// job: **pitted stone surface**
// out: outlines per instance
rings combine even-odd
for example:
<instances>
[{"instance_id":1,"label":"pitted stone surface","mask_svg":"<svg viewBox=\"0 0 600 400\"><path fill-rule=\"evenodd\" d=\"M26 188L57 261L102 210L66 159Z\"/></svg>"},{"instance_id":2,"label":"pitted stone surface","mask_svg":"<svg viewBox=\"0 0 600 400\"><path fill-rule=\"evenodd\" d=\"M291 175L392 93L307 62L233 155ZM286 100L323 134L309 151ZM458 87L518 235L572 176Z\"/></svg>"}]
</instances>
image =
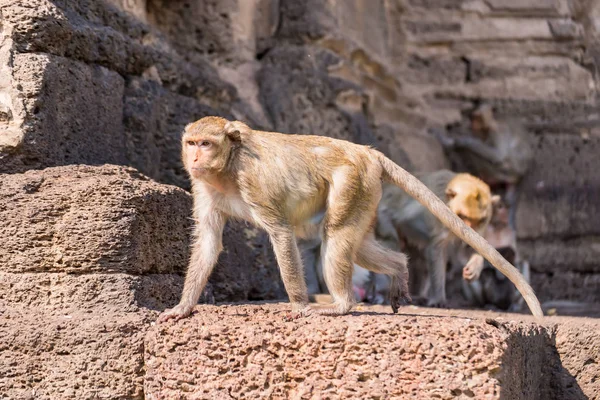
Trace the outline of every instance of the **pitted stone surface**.
<instances>
[{"instance_id":1,"label":"pitted stone surface","mask_svg":"<svg viewBox=\"0 0 600 400\"><path fill-rule=\"evenodd\" d=\"M58 167L26 172L22 174L0 175L0 239L3 244L0 250L0 269L5 272L54 272L87 273L91 272L172 273L183 271L186 265L189 242L191 196L182 189L153 182L132 168L105 165L97 167L85 166Z\"/></svg>"},{"instance_id":2,"label":"pitted stone surface","mask_svg":"<svg viewBox=\"0 0 600 400\"><path fill-rule=\"evenodd\" d=\"M249 398L457 398L545 398L544 352L548 339L546 331L525 317L518 324L499 314L483 313L472 319L465 315L453 315L447 311L407 308L399 315L392 315L389 309L381 307L358 307L356 312L342 317L312 316L289 321L285 317L289 311L289 304L271 304L198 306L192 317L177 322L158 325L151 329L146 338L146 361L145 394L147 399L244 397ZM497 319L486 320L486 315Z\"/></svg>"}]
</instances>

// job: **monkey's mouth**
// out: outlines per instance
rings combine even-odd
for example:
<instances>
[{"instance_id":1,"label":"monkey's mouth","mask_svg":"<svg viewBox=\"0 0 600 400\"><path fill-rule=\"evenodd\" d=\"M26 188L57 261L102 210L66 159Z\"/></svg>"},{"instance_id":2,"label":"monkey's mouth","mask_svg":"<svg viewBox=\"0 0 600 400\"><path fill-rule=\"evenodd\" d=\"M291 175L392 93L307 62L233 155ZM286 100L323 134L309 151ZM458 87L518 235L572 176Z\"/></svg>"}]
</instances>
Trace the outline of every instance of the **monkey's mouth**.
<instances>
[{"instance_id":1,"label":"monkey's mouth","mask_svg":"<svg viewBox=\"0 0 600 400\"><path fill-rule=\"evenodd\" d=\"M208 174L209 170L206 168L193 167L192 169L191 167L191 172L194 177L199 177Z\"/></svg>"}]
</instances>

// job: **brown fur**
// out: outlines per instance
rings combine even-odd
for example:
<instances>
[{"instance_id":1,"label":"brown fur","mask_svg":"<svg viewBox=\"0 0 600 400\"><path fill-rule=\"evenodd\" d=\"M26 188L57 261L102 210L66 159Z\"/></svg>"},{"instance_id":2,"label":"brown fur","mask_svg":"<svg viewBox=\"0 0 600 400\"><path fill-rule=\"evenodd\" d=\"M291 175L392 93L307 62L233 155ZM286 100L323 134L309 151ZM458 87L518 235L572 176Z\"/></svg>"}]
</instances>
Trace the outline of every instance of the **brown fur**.
<instances>
[{"instance_id":1,"label":"brown fur","mask_svg":"<svg viewBox=\"0 0 600 400\"><path fill-rule=\"evenodd\" d=\"M316 308L308 306L308 298L301 260L296 242L296 238L320 235L322 242L321 256L326 283L335 303L316 311L328 314L343 314L348 312L354 303L351 283L353 261L370 270L388 274L392 277L391 300L393 311L410 298L408 293L406 256L381 247L374 239L372 227L381 193L381 178L395 183L417 197L464 239L478 247L517 282L519 288L528 292L533 312L541 315L539 304L529 286L524 287L514 267L493 257L493 249L479 237L481 241L440 201L420 182L380 153L368 147L326 137L255 131L242 123L209 116L189 125L182 138L184 164L191 177L196 222L195 239L180 305L161 314L160 321L187 316L197 301L221 249L223 226L227 217L239 218L253 223L267 231L271 238L283 281L293 309L304 313ZM315 216L322 214L322 221L315 221Z\"/></svg>"}]
</instances>

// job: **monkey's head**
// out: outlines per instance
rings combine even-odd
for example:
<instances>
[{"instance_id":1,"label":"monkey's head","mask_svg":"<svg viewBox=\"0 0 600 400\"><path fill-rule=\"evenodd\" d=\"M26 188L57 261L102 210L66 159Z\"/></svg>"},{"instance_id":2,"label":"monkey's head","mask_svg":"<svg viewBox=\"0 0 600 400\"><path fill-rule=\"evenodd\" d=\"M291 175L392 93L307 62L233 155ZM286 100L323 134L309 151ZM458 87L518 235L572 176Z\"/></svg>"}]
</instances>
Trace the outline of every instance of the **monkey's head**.
<instances>
[{"instance_id":1,"label":"monkey's head","mask_svg":"<svg viewBox=\"0 0 600 400\"><path fill-rule=\"evenodd\" d=\"M448 184L445 191L448 207L471 228L477 231L483 230L489 223L492 216L493 208L493 204L499 200L499 196L492 196L489 186L479 179L469 174L462 173L456 175Z\"/></svg>"},{"instance_id":2,"label":"monkey's head","mask_svg":"<svg viewBox=\"0 0 600 400\"><path fill-rule=\"evenodd\" d=\"M471 115L471 128L474 133L482 136L486 136L489 132L489 131L495 127L495 120L493 114L493 109L491 105L487 104L482 104L473 111Z\"/></svg>"},{"instance_id":3,"label":"monkey's head","mask_svg":"<svg viewBox=\"0 0 600 400\"><path fill-rule=\"evenodd\" d=\"M232 150L241 142L242 134L252 131L246 124L238 121L229 121L223 118L209 116L187 125L182 137L182 159L185 169L193 179L199 179L222 172L228 167L228 163Z\"/></svg>"},{"instance_id":4,"label":"monkey's head","mask_svg":"<svg viewBox=\"0 0 600 400\"><path fill-rule=\"evenodd\" d=\"M493 211L491 220L491 224L496 227L503 227L508 225L509 221L509 207L505 200L498 196L498 201L493 203Z\"/></svg>"}]
</instances>

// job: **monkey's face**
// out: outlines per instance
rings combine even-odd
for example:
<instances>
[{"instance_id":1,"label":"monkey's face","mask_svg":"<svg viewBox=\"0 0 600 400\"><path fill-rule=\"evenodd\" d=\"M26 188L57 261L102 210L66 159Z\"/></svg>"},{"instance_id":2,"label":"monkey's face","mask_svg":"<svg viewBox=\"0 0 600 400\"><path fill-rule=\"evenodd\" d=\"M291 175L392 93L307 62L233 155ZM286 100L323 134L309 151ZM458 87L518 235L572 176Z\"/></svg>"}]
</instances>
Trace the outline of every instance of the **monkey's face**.
<instances>
[{"instance_id":1,"label":"monkey's face","mask_svg":"<svg viewBox=\"0 0 600 400\"><path fill-rule=\"evenodd\" d=\"M491 125L493 121L493 112L491 107L487 106L481 106L471 114L471 128L474 134L481 137L486 137L489 133Z\"/></svg>"},{"instance_id":2,"label":"monkey's face","mask_svg":"<svg viewBox=\"0 0 600 400\"><path fill-rule=\"evenodd\" d=\"M232 146L232 138L225 132L225 127L228 121L224 119L215 117L207 117L187 126L182 139L182 157L184 165L191 177L195 179L202 179L215 174L221 172L226 168Z\"/></svg>"},{"instance_id":3,"label":"monkey's face","mask_svg":"<svg viewBox=\"0 0 600 400\"><path fill-rule=\"evenodd\" d=\"M184 155L186 162L186 169L193 178L199 179L208 174L219 172L224 166L223 160L227 157L222 155L223 151L223 143L220 143L212 138L200 137L192 137L186 138L183 144L184 148Z\"/></svg>"},{"instance_id":4,"label":"monkey's face","mask_svg":"<svg viewBox=\"0 0 600 400\"><path fill-rule=\"evenodd\" d=\"M493 204L493 213L491 221L494 225L508 225L509 215L509 209L505 201L498 197L498 201Z\"/></svg>"},{"instance_id":5,"label":"monkey's face","mask_svg":"<svg viewBox=\"0 0 600 400\"><path fill-rule=\"evenodd\" d=\"M492 213L492 197L488 185L476 178L468 174L458 174L454 179L449 182L446 189L447 203L450 209L470 227L477 231L481 231L489 224Z\"/></svg>"}]
</instances>

